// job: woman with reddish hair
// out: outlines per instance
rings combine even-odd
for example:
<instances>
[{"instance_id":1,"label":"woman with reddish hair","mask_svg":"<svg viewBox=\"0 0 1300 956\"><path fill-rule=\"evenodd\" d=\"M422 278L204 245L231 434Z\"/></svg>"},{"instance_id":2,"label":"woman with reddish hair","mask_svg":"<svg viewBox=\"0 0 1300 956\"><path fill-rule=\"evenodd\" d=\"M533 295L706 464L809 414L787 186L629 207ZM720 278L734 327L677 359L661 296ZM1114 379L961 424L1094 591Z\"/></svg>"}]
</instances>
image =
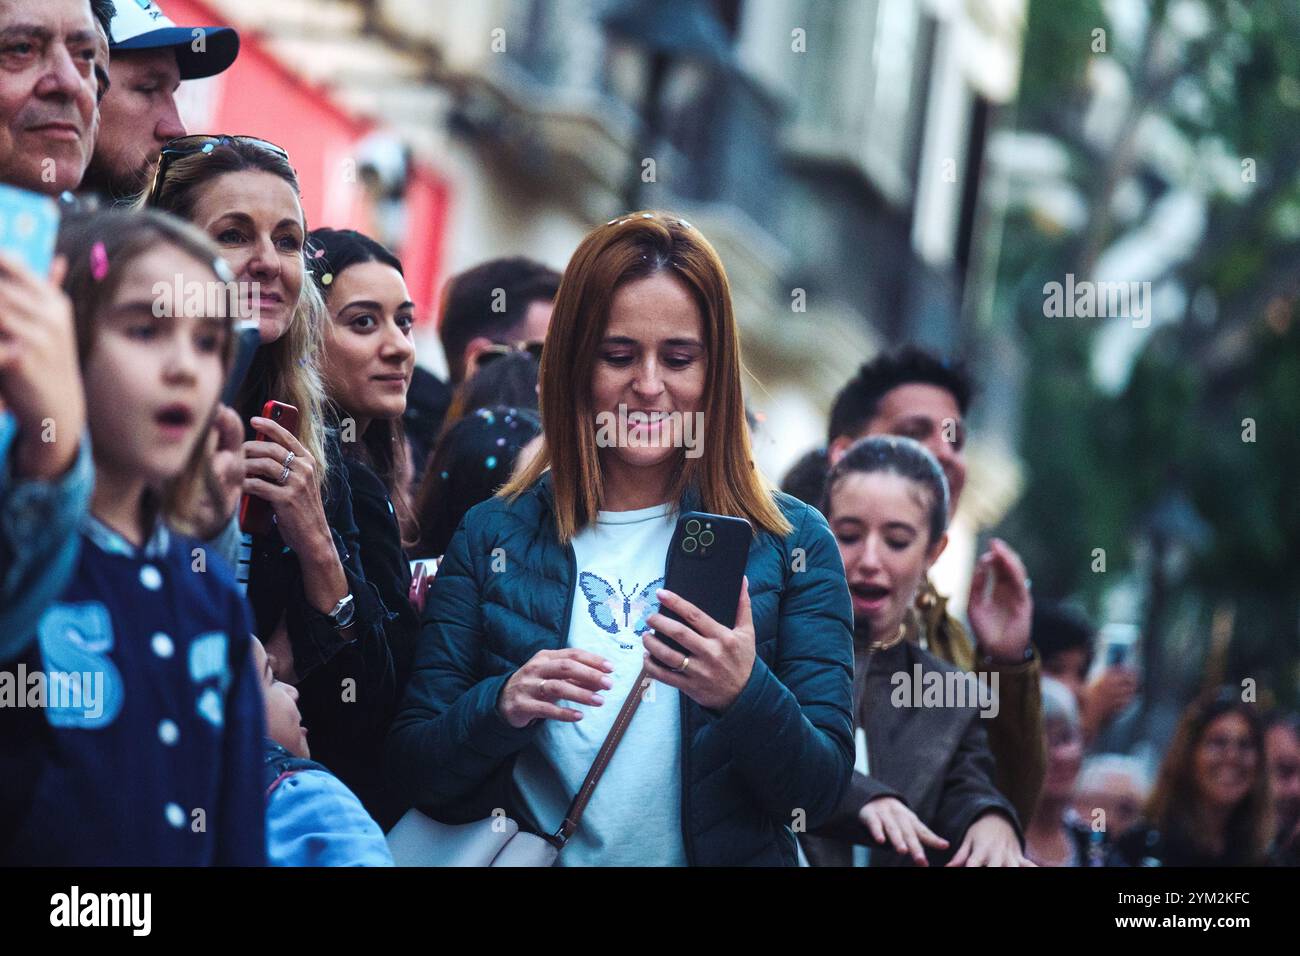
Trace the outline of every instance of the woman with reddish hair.
<instances>
[{"instance_id":1,"label":"woman with reddish hair","mask_svg":"<svg viewBox=\"0 0 1300 956\"><path fill-rule=\"evenodd\" d=\"M837 546L819 512L773 489L753 465L741 391L739 338L724 269L715 251L692 225L657 212L629 214L587 234L567 266L543 351L540 378L544 445L536 457L492 499L471 510L452 540L429 595L413 677L388 742L388 772L406 799L448 823L484 818L500 808L533 833L555 833L604 739L644 665L652 680L559 862L566 865L795 865L795 833L832 812L851 771L851 609ZM662 587L667 550L679 514L692 510L745 518L753 529L735 627L725 626ZM611 415L637 422L626 429L604 429Z\"/></svg>"}]
</instances>

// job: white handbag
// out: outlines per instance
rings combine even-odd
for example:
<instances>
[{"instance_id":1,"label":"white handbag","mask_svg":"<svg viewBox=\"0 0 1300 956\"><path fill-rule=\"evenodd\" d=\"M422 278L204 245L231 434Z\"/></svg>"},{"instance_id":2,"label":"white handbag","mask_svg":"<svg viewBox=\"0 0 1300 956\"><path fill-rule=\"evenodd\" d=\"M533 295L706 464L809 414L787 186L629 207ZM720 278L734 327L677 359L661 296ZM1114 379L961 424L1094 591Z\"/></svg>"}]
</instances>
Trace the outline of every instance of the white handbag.
<instances>
[{"instance_id":1,"label":"white handbag","mask_svg":"<svg viewBox=\"0 0 1300 956\"><path fill-rule=\"evenodd\" d=\"M443 824L417 809L410 809L388 833L386 839L396 865L415 867L451 866L468 867L543 867L553 865L561 850L576 830L596 785L626 729L651 679L643 669L634 684L560 827L554 835L546 837L521 830L517 822L501 814L460 825Z\"/></svg>"}]
</instances>

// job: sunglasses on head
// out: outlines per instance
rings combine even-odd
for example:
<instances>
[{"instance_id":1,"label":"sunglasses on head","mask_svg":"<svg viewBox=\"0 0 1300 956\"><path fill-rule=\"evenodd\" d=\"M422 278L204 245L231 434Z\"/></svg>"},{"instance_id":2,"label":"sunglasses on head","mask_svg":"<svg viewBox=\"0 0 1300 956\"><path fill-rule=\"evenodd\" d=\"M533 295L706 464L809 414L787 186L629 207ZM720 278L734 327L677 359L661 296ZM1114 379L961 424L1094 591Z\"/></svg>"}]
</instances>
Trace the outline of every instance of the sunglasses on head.
<instances>
[{"instance_id":1,"label":"sunglasses on head","mask_svg":"<svg viewBox=\"0 0 1300 956\"><path fill-rule=\"evenodd\" d=\"M283 158L287 162L289 157L287 151L275 144L261 138L244 135L210 134L195 134L172 139L162 147L150 195L155 196L159 187L165 179L170 166L176 159L200 153L210 153L220 146L243 145L261 149Z\"/></svg>"},{"instance_id":2,"label":"sunglasses on head","mask_svg":"<svg viewBox=\"0 0 1300 956\"><path fill-rule=\"evenodd\" d=\"M527 341L510 344L502 343L494 344L478 354L476 358L476 365L480 368L504 356L519 353L526 353L540 363L542 356L544 345L543 341Z\"/></svg>"}]
</instances>

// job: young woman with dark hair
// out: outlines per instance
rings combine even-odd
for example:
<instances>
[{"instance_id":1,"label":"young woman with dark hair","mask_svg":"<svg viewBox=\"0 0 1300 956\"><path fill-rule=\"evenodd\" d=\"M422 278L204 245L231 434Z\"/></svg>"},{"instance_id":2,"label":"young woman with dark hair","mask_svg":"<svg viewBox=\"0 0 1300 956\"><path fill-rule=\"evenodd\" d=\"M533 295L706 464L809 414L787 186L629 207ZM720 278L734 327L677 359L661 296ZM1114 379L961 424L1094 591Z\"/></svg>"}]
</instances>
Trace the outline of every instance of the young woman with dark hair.
<instances>
[{"instance_id":1,"label":"young woman with dark hair","mask_svg":"<svg viewBox=\"0 0 1300 956\"><path fill-rule=\"evenodd\" d=\"M753 465L741 392L739 337L724 269L713 247L689 224L659 212L628 215L588 233L568 263L545 344L541 368L543 448L495 497L471 510L452 540L428 596L415 670L388 744L388 771L407 799L449 823L486 817L501 809L534 833L554 833L628 694L645 694L559 862L564 865L793 865L798 858L793 829L818 822L834 809L851 770L850 701L851 665L850 608L840 560L825 522L815 510L773 490ZM692 510L744 517L754 530L734 628L725 626L660 586L677 514ZM601 439L601 421L628 410L646 415L623 439ZM698 454L687 447L686 415L704 418ZM617 599L617 614L597 602L618 585L636 604ZM652 681L643 689L636 679L644 666ZM674 639L686 652L672 650L658 635Z\"/></svg>"},{"instance_id":2,"label":"young woman with dark hair","mask_svg":"<svg viewBox=\"0 0 1300 956\"><path fill-rule=\"evenodd\" d=\"M994 764L984 725L995 697L981 701L974 675L964 674L910 640L920 626L914 600L927 571L945 547L949 500L947 482L937 460L922 445L906 437L870 437L851 445L832 469L827 482L823 508L838 543L853 604L855 657L854 718L856 761L850 784L837 811L825 827L801 841L814 865L928 865L932 860L954 866L1025 866L1019 823L1012 805L993 785ZM930 706L931 686L954 690Z\"/></svg>"},{"instance_id":3,"label":"young woman with dark hair","mask_svg":"<svg viewBox=\"0 0 1300 956\"><path fill-rule=\"evenodd\" d=\"M404 544L413 543L416 528L404 483L407 451L402 424L407 389L416 360L411 333L415 312L399 260L382 245L357 231L320 228L310 233L305 252L308 274L323 296L328 312L321 366L327 396L326 413L332 429L338 430L360 539L360 553L366 580L376 587L390 615L384 629L393 662L398 695L406 683L420 622L408 598L411 576ZM405 808L382 786L382 746L398 700L388 699L389 711L372 722L372 737L363 751L367 761L349 776L364 778L359 794L383 828L392 826Z\"/></svg>"}]
</instances>

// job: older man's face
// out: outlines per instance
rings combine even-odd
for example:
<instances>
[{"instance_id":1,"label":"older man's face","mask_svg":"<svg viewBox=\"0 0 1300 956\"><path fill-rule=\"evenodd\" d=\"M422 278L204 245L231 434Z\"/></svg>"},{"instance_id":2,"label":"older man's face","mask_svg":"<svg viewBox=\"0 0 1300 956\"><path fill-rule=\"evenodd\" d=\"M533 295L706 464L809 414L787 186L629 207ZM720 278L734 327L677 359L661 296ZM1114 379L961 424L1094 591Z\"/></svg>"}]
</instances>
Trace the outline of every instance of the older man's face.
<instances>
[{"instance_id":1,"label":"older man's face","mask_svg":"<svg viewBox=\"0 0 1300 956\"><path fill-rule=\"evenodd\" d=\"M0 181L51 195L77 188L93 151L97 122L97 95L100 87L94 66L104 58L103 44L87 0L5 0L0 5Z\"/></svg>"}]
</instances>

